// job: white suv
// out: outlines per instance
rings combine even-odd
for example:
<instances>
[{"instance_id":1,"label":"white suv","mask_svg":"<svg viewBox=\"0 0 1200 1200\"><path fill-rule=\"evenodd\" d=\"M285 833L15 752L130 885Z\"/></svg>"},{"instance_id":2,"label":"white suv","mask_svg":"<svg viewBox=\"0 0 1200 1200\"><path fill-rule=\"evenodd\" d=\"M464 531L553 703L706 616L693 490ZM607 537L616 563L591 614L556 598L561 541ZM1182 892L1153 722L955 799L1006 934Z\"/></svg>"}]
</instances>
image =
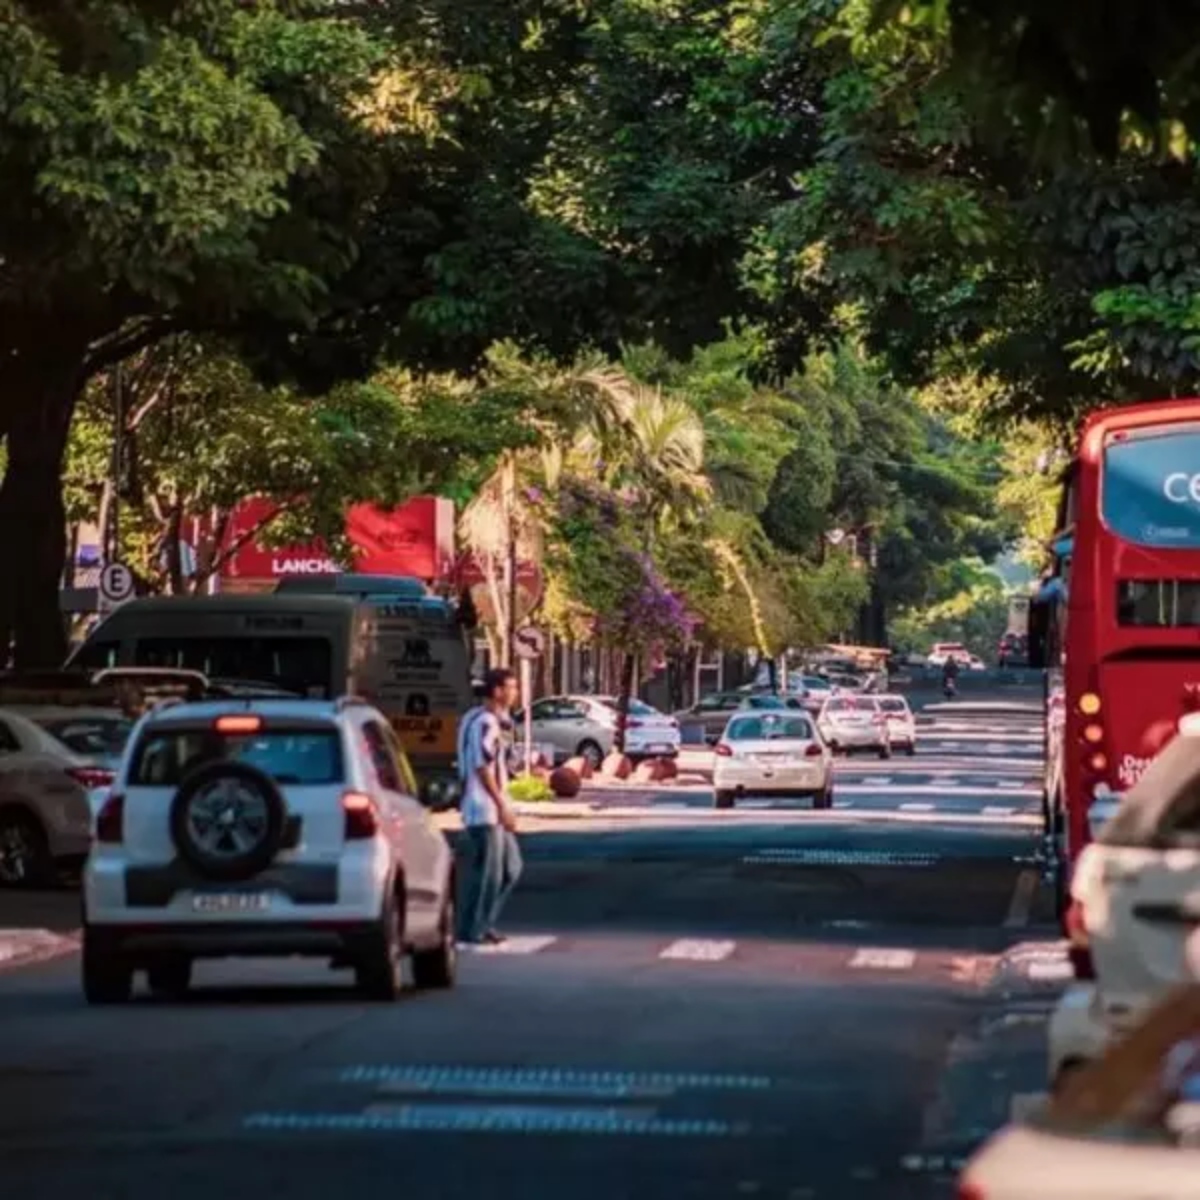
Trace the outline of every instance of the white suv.
<instances>
[{"instance_id":1,"label":"white suv","mask_svg":"<svg viewBox=\"0 0 1200 1200\"><path fill-rule=\"evenodd\" d=\"M418 799L411 769L384 716L361 700L271 700L225 701L171 704L144 715L131 735L111 792L98 814L83 883L82 988L93 1005L128 1001L135 971L144 969L152 992L179 995L189 987L194 959L248 956L315 956L354 970L360 991L373 1000L393 1000L402 988L402 958L409 955L417 988L452 987L456 969L454 866L450 846Z\"/></svg>"}]
</instances>

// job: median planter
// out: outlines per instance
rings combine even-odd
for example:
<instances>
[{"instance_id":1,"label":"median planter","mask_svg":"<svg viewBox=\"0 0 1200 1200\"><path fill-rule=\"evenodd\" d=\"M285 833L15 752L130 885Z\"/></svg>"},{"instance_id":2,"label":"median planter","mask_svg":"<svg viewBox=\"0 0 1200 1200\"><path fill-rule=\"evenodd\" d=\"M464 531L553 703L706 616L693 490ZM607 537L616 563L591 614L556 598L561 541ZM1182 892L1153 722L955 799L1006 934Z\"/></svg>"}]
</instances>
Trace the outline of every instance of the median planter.
<instances>
[{"instance_id":1,"label":"median planter","mask_svg":"<svg viewBox=\"0 0 1200 1200\"><path fill-rule=\"evenodd\" d=\"M633 771L633 765L630 758L614 750L604 760L601 767L601 776L608 780L627 780Z\"/></svg>"},{"instance_id":2,"label":"median planter","mask_svg":"<svg viewBox=\"0 0 1200 1200\"><path fill-rule=\"evenodd\" d=\"M553 771L550 776L549 783L551 789L556 797L562 799L571 799L577 796L581 788L581 777L567 765Z\"/></svg>"},{"instance_id":3,"label":"median planter","mask_svg":"<svg viewBox=\"0 0 1200 1200\"><path fill-rule=\"evenodd\" d=\"M594 771L591 762L583 756L577 756L569 759L563 764L564 768L574 771L582 781L592 778Z\"/></svg>"},{"instance_id":4,"label":"median planter","mask_svg":"<svg viewBox=\"0 0 1200 1200\"><path fill-rule=\"evenodd\" d=\"M660 758L646 760L638 764L633 773L632 780L638 783L661 783L676 777L677 771L673 762Z\"/></svg>"}]
</instances>

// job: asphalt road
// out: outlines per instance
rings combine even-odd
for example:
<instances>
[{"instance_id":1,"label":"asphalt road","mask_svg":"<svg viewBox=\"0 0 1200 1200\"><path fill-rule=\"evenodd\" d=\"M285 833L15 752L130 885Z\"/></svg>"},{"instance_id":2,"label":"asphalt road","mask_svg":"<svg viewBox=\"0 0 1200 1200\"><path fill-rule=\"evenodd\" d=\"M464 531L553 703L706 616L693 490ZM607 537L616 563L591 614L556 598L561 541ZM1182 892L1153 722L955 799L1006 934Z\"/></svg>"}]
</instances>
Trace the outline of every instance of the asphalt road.
<instances>
[{"instance_id":1,"label":"asphalt road","mask_svg":"<svg viewBox=\"0 0 1200 1200\"><path fill-rule=\"evenodd\" d=\"M468 956L453 994L409 996L393 1007L364 1005L349 992L347 977L310 964L215 964L200 970L194 997L178 1005L142 999L123 1009L91 1010L82 1005L69 939L47 941L48 960L0 970L0 1148L7 1194L140 1200L261 1197L271 1188L292 1199L383 1190L439 1200L648 1197L891 1200L945 1195L945 1185L904 1167L921 1142L951 1043L974 1019L995 955L1036 927L1039 912L1028 862L1034 831L1012 819L973 825L929 811L900 811L891 814L755 809L724 819L682 809L528 822L527 876L509 914L512 939L501 951ZM78 897L69 888L53 894L0 896L0 926L70 932L76 924ZM953 769L1003 777L966 748ZM996 714L978 713L963 722L987 725Z\"/></svg>"}]
</instances>

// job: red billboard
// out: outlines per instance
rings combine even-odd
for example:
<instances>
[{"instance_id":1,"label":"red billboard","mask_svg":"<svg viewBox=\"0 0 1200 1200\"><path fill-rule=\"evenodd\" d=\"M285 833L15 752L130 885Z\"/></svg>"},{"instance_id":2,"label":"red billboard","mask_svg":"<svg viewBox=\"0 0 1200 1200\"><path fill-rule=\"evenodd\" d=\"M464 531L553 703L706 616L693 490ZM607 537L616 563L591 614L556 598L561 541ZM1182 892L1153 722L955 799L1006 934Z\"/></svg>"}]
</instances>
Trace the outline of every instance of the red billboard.
<instances>
[{"instance_id":1,"label":"red billboard","mask_svg":"<svg viewBox=\"0 0 1200 1200\"><path fill-rule=\"evenodd\" d=\"M432 496L420 496L395 509L386 511L371 504L354 505L347 514L346 533L352 547L353 563L345 564L333 560L322 542L269 549L248 533L262 526L272 513L273 504L264 498L250 498L239 505L230 518L223 545L230 547L245 539L220 569L222 580L273 580L299 574L322 574L350 568L360 573L417 577L431 583L452 571L454 563L454 505L450 500Z\"/></svg>"}]
</instances>

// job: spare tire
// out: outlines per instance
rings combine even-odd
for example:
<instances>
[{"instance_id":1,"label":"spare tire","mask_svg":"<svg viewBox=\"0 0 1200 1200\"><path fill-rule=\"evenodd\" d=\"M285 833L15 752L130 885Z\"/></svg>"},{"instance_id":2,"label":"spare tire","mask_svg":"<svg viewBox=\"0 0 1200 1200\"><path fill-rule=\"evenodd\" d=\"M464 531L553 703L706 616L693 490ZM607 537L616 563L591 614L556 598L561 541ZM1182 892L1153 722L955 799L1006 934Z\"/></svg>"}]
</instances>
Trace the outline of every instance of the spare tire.
<instances>
[{"instance_id":1,"label":"spare tire","mask_svg":"<svg viewBox=\"0 0 1200 1200\"><path fill-rule=\"evenodd\" d=\"M277 784L267 774L245 763L224 761L205 764L185 777L171 802L170 831L180 857L205 876L215 880L232 881L250 878L266 868L279 850L286 827L286 805Z\"/></svg>"}]
</instances>

